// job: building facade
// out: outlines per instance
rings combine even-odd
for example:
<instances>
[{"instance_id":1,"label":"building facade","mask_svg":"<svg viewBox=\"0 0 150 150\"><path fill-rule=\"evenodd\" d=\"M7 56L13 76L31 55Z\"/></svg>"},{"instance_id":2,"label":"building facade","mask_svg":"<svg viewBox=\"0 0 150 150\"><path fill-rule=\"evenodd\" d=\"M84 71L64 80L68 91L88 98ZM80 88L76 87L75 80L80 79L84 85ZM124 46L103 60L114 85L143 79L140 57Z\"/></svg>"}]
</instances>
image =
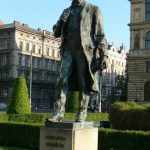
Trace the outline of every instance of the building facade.
<instances>
[{"instance_id":1,"label":"building facade","mask_svg":"<svg viewBox=\"0 0 150 150\"><path fill-rule=\"evenodd\" d=\"M8 103L12 90L14 81L17 77L22 76L26 78L28 89L30 89L30 82L32 82L32 89L31 98L32 108L41 109L53 109L53 106L55 98L54 96L55 86L59 75L60 63L60 54L59 50L60 44L60 39L55 39L51 32L39 29L36 30L31 28L26 24L21 24L17 21L13 21L15 22L11 24L1 24L0 27L0 102ZM32 74L32 81L31 78L31 72Z\"/></svg>"},{"instance_id":2,"label":"building facade","mask_svg":"<svg viewBox=\"0 0 150 150\"><path fill-rule=\"evenodd\" d=\"M97 95L92 95L92 103L94 103L97 99L98 103L101 103L101 111L105 112L108 108L110 103L110 96L112 91L111 91L113 87L116 87L116 78L118 75L123 76L125 76L126 70L126 62L127 54L125 48L123 44L119 47L121 48L116 48L114 44L112 43L113 44L108 44L108 65L107 69L105 69L102 73L102 77L100 77L99 71L97 75L98 81L98 82L100 89L101 97ZM116 100L122 100L120 99L121 93L123 91L118 91L118 95L116 95Z\"/></svg>"},{"instance_id":3,"label":"building facade","mask_svg":"<svg viewBox=\"0 0 150 150\"><path fill-rule=\"evenodd\" d=\"M149 102L150 100L150 0L129 0L131 4L131 15L129 27L130 27L130 48L129 55L127 60L128 64L128 100L133 100L143 102Z\"/></svg>"},{"instance_id":4,"label":"building facade","mask_svg":"<svg viewBox=\"0 0 150 150\"><path fill-rule=\"evenodd\" d=\"M112 93L112 88L115 87L116 87L117 83L116 77L119 76L125 76L126 72L126 57L127 57L125 48L123 44L120 47L120 48L115 47L115 46L113 43L108 45L108 67L107 69L103 71L102 82L102 101L107 110L107 107L108 109L111 102L110 101L110 96ZM121 99L122 92L120 88L115 95L115 97L114 101L120 101Z\"/></svg>"},{"instance_id":5,"label":"building facade","mask_svg":"<svg viewBox=\"0 0 150 150\"><path fill-rule=\"evenodd\" d=\"M118 75L123 76L125 75L126 71L126 56L127 58L126 51L124 45L120 46L120 48L116 48L113 43L108 45L108 67L107 69L103 71L103 80L104 90L103 88L104 92L103 93L104 97L108 96L111 92L112 87L115 87L116 85L116 78Z\"/></svg>"}]
</instances>

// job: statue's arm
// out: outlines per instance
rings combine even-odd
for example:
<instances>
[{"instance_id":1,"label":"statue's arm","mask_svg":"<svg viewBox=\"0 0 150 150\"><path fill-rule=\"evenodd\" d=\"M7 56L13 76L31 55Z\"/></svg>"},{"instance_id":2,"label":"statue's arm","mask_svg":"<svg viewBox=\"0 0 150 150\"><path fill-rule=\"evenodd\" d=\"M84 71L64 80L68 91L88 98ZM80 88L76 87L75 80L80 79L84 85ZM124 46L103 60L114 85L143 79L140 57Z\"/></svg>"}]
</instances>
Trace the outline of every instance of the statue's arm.
<instances>
[{"instance_id":1,"label":"statue's arm","mask_svg":"<svg viewBox=\"0 0 150 150\"><path fill-rule=\"evenodd\" d=\"M108 58L107 41L105 35L103 23L103 17L101 12L99 8L97 7L95 7L94 16L94 23L95 27L94 36L95 37L94 40L96 46L99 50L99 57L100 57L102 61L102 66L104 61L105 64L106 63Z\"/></svg>"},{"instance_id":2,"label":"statue's arm","mask_svg":"<svg viewBox=\"0 0 150 150\"><path fill-rule=\"evenodd\" d=\"M61 31L62 33L63 28L65 25L69 16L70 12L70 7L66 9L65 9L61 15L59 19L55 25L53 27L54 36L57 38L61 36Z\"/></svg>"},{"instance_id":3,"label":"statue's arm","mask_svg":"<svg viewBox=\"0 0 150 150\"><path fill-rule=\"evenodd\" d=\"M60 20L58 20L56 24L53 26L53 30L54 36L55 37L57 38L61 36L61 30L62 24Z\"/></svg>"},{"instance_id":4,"label":"statue's arm","mask_svg":"<svg viewBox=\"0 0 150 150\"><path fill-rule=\"evenodd\" d=\"M95 19L94 20L95 24L94 22L95 27L94 27L95 29L94 34L95 38L94 41L98 48L103 49L105 49L107 45L107 43L104 30L103 21L103 17L101 12L99 8L97 7L95 7L94 16Z\"/></svg>"}]
</instances>

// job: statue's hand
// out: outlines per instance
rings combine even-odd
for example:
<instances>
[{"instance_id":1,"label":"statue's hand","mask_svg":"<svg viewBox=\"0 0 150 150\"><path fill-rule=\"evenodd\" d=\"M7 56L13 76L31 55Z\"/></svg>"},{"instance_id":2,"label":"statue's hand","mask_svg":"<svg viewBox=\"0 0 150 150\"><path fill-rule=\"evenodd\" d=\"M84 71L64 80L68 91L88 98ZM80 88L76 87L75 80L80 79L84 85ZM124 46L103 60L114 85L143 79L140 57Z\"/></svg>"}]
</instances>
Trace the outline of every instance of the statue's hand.
<instances>
[{"instance_id":1,"label":"statue's hand","mask_svg":"<svg viewBox=\"0 0 150 150\"><path fill-rule=\"evenodd\" d=\"M95 56L96 60L98 58L100 58L100 52L99 48L96 48L95 51Z\"/></svg>"},{"instance_id":2,"label":"statue's hand","mask_svg":"<svg viewBox=\"0 0 150 150\"><path fill-rule=\"evenodd\" d=\"M59 20L63 23L66 23L69 16L68 13L63 13L60 18Z\"/></svg>"},{"instance_id":3,"label":"statue's hand","mask_svg":"<svg viewBox=\"0 0 150 150\"><path fill-rule=\"evenodd\" d=\"M101 65L102 70L106 69L108 66L108 56L104 56L102 60Z\"/></svg>"}]
</instances>

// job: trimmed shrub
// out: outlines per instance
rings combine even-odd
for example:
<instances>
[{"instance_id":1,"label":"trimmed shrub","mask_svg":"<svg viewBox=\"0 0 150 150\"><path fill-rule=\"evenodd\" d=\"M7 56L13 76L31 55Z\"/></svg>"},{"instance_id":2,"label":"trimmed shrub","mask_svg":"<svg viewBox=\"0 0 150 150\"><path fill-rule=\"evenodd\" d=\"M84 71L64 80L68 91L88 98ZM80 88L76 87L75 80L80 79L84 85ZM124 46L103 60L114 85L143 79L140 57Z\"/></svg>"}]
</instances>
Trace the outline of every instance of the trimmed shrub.
<instances>
[{"instance_id":1,"label":"trimmed shrub","mask_svg":"<svg viewBox=\"0 0 150 150\"><path fill-rule=\"evenodd\" d=\"M38 123L43 124L45 123L45 119L51 114L0 114L0 122L9 122L7 121L12 122L17 122L32 123Z\"/></svg>"},{"instance_id":2,"label":"trimmed shrub","mask_svg":"<svg viewBox=\"0 0 150 150\"><path fill-rule=\"evenodd\" d=\"M79 101L78 103L79 99L78 101L79 96L79 92L75 91L77 92L69 92L67 101L66 112L68 112L73 113L78 111Z\"/></svg>"},{"instance_id":3,"label":"trimmed shrub","mask_svg":"<svg viewBox=\"0 0 150 150\"><path fill-rule=\"evenodd\" d=\"M0 122L3 122L8 121L8 116L10 115L4 114L0 114Z\"/></svg>"},{"instance_id":4,"label":"trimmed shrub","mask_svg":"<svg viewBox=\"0 0 150 150\"><path fill-rule=\"evenodd\" d=\"M96 123L99 123L101 121L108 121L108 114L106 113L88 113L87 116L86 121L92 121ZM65 120L75 120L76 118L76 113L65 113L64 121Z\"/></svg>"},{"instance_id":5,"label":"trimmed shrub","mask_svg":"<svg viewBox=\"0 0 150 150\"><path fill-rule=\"evenodd\" d=\"M8 121L22 122L29 123L37 123L44 124L45 121L48 116L48 114L12 114L14 115L10 114L8 116Z\"/></svg>"},{"instance_id":6,"label":"trimmed shrub","mask_svg":"<svg viewBox=\"0 0 150 150\"><path fill-rule=\"evenodd\" d=\"M110 129L99 129L98 140L98 150L150 150L150 132L138 131L122 131Z\"/></svg>"},{"instance_id":7,"label":"trimmed shrub","mask_svg":"<svg viewBox=\"0 0 150 150\"><path fill-rule=\"evenodd\" d=\"M26 84L26 81L24 77L18 77L15 81L15 83L13 89L13 90L10 101L8 105L7 112L9 114L27 114L31 113L31 111L29 99L28 92Z\"/></svg>"},{"instance_id":8,"label":"trimmed shrub","mask_svg":"<svg viewBox=\"0 0 150 150\"><path fill-rule=\"evenodd\" d=\"M27 124L23 123L9 122L1 122L0 125L0 145L14 146L18 147L33 148L34 150L38 150L39 148L40 129L42 126L41 124Z\"/></svg>"},{"instance_id":9,"label":"trimmed shrub","mask_svg":"<svg viewBox=\"0 0 150 150\"><path fill-rule=\"evenodd\" d=\"M0 122L9 121L18 122L33 123L39 123L44 124L46 118L50 116L52 114L0 114ZM88 113L87 117L87 121L93 121L97 123L101 121L108 121L108 114L104 113ZM76 118L76 113L65 113L64 121L65 120L75 120Z\"/></svg>"},{"instance_id":10,"label":"trimmed shrub","mask_svg":"<svg viewBox=\"0 0 150 150\"><path fill-rule=\"evenodd\" d=\"M143 105L135 103L136 102L116 102L118 103L114 103L111 107L109 115L109 119L111 124L114 129L125 130L150 130L150 105L144 104Z\"/></svg>"}]
</instances>

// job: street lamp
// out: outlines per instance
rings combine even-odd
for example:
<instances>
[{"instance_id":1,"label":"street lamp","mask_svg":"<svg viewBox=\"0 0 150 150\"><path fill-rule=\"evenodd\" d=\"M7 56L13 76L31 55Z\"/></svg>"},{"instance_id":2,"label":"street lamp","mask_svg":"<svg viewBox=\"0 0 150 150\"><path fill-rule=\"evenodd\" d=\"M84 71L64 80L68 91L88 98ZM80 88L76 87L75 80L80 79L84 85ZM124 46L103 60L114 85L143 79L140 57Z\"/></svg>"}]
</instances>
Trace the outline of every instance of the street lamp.
<instances>
[{"instance_id":1,"label":"street lamp","mask_svg":"<svg viewBox=\"0 0 150 150\"><path fill-rule=\"evenodd\" d=\"M32 90L32 51L31 49L30 58L30 88L29 92L30 96L30 108L32 105L31 104Z\"/></svg>"},{"instance_id":2,"label":"street lamp","mask_svg":"<svg viewBox=\"0 0 150 150\"><path fill-rule=\"evenodd\" d=\"M99 97L98 95L99 99L98 97L99 101L99 112L102 112L102 71L99 71Z\"/></svg>"}]
</instances>

